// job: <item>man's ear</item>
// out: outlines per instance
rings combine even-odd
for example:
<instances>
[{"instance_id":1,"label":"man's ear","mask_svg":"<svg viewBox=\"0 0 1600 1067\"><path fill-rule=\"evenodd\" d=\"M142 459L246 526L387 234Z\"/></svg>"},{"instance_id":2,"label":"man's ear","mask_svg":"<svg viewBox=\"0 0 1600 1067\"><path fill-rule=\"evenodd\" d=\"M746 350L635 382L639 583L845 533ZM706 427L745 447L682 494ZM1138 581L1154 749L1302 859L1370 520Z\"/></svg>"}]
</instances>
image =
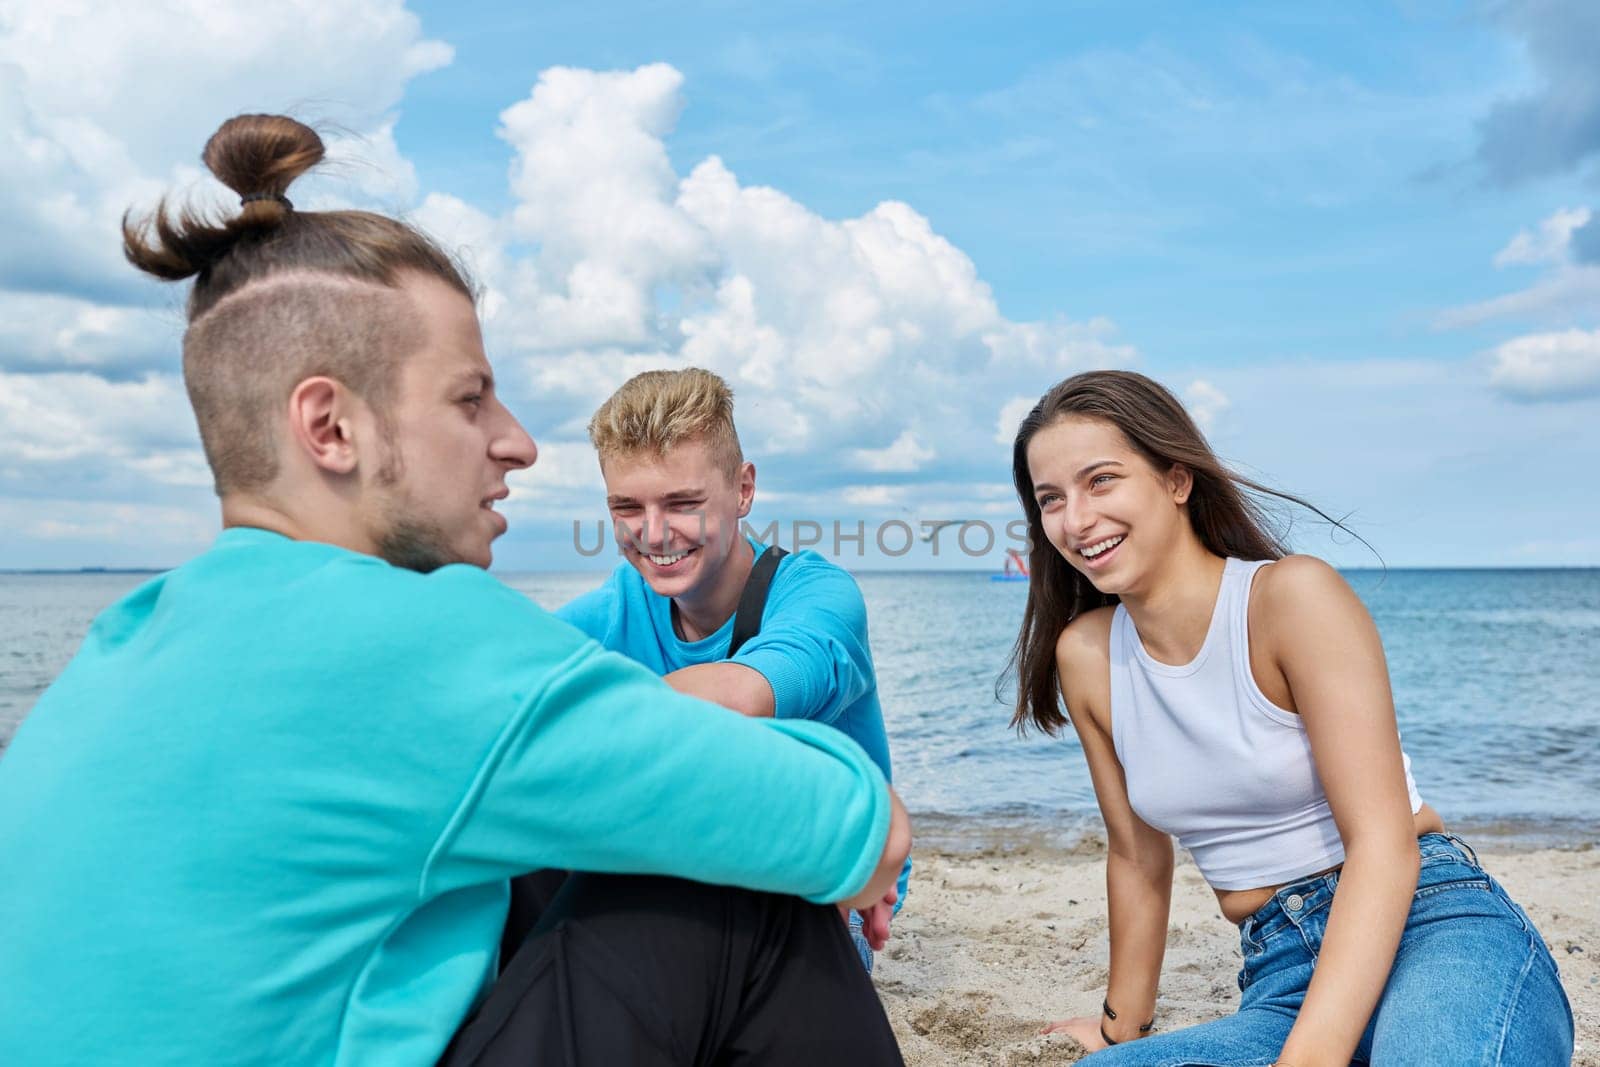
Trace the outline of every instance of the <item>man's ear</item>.
<instances>
[{"instance_id":1,"label":"man's ear","mask_svg":"<svg viewBox=\"0 0 1600 1067\"><path fill-rule=\"evenodd\" d=\"M1175 503L1179 505L1185 504L1191 495L1193 486L1193 475L1189 468L1180 464L1174 464L1167 475L1167 481Z\"/></svg>"},{"instance_id":2,"label":"man's ear","mask_svg":"<svg viewBox=\"0 0 1600 1067\"><path fill-rule=\"evenodd\" d=\"M747 461L742 464L739 473L738 485L739 491L739 504L738 517L742 519L748 515L753 504L755 488L756 469L753 463Z\"/></svg>"},{"instance_id":3,"label":"man's ear","mask_svg":"<svg viewBox=\"0 0 1600 1067\"><path fill-rule=\"evenodd\" d=\"M355 398L343 384L328 376L316 376L300 381L291 394L288 406L290 440L319 468L333 474L348 474L356 469L358 457L353 431Z\"/></svg>"}]
</instances>

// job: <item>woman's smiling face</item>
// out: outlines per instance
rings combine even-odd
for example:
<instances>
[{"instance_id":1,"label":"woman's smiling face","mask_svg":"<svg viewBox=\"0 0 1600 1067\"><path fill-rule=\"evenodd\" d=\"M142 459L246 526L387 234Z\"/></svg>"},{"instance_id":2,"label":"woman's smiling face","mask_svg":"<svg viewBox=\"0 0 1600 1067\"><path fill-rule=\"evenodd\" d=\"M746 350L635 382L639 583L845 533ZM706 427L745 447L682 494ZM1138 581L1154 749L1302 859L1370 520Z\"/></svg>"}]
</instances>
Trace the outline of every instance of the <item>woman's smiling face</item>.
<instances>
[{"instance_id":1,"label":"woman's smiling face","mask_svg":"<svg viewBox=\"0 0 1600 1067\"><path fill-rule=\"evenodd\" d=\"M1120 594L1140 586L1144 577L1175 548L1190 522L1184 508L1192 481L1181 467L1158 472L1112 423L1096 418L1066 415L1036 432L1027 445L1028 466L1045 536L1074 569L1083 574L1101 593Z\"/></svg>"}]
</instances>

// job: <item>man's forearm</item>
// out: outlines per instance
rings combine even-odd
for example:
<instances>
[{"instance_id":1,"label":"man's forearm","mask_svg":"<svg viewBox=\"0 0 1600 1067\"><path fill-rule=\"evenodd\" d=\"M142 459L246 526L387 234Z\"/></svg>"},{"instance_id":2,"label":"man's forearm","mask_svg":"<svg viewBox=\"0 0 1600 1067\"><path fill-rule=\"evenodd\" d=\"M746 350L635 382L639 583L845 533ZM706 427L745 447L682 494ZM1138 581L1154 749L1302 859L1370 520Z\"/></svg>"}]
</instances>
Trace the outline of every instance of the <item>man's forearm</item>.
<instances>
[{"instance_id":1,"label":"man's forearm","mask_svg":"<svg viewBox=\"0 0 1600 1067\"><path fill-rule=\"evenodd\" d=\"M890 824L878 865L865 887L855 896L840 902L859 911L864 911L881 901L896 885L910 851L912 838L909 816L897 794L890 787L891 815Z\"/></svg>"},{"instance_id":2,"label":"man's forearm","mask_svg":"<svg viewBox=\"0 0 1600 1067\"><path fill-rule=\"evenodd\" d=\"M725 661L691 666L666 674L663 678L671 687L681 693L714 703L751 717L772 717L775 713L775 700L772 686L761 673L740 663Z\"/></svg>"}]
</instances>

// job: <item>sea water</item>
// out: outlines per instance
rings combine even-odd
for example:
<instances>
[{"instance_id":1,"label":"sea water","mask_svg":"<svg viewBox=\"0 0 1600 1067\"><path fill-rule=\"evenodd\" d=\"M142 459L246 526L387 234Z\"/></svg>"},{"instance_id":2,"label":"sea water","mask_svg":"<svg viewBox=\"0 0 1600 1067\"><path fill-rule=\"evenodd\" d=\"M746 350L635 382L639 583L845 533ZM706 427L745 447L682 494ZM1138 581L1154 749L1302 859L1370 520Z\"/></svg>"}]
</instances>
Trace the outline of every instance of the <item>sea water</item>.
<instances>
[{"instance_id":1,"label":"sea water","mask_svg":"<svg viewBox=\"0 0 1600 1067\"><path fill-rule=\"evenodd\" d=\"M1538 842L1594 840L1600 827L1600 569L1558 570L1403 570L1346 572L1373 615L1385 642L1402 736L1420 791L1455 826L1495 831ZM1019 736L1009 725L1014 690L999 682L1026 599L1027 584L991 582L987 573L859 573L898 788L923 827L942 823L1032 825L1069 837L1095 825L1095 803L1081 751L1073 737ZM97 612L151 576L119 574L0 574L0 759L14 729L73 653ZM554 607L598 583L595 574L504 574L501 578L545 607Z\"/></svg>"}]
</instances>

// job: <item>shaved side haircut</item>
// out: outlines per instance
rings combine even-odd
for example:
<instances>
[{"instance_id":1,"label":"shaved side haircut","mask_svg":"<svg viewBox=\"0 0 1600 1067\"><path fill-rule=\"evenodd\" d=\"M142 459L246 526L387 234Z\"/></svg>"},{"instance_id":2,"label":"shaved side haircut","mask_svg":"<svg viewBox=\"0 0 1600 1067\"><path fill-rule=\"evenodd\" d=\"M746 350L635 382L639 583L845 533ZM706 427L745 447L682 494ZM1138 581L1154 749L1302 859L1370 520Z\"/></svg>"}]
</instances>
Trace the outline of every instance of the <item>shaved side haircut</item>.
<instances>
[{"instance_id":1,"label":"shaved side haircut","mask_svg":"<svg viewBox=\"0 0 1600 1067\"><path fill-rule=\"evenodd\" d=\"M305 212L294 209L286 194L291 182L324 158L324 144L313 129L284 115L240 115L225 122L208 141L201 157L218 179L241 196L240 211L223 221L190 209L171 215L164 200L148 218L123 220L124 252L133 265L163 280L196 279L188 301L183 353L184 378L218 496L263 489L278 473L275 421L298 383L313 375L334 378L363 398L386 429L402 362L420 341L419 320L399 286L411 272L438 279L472 300L475 293L462 268L422 232L397 220L362 211Z\"/></svg>"}]
</instances>

